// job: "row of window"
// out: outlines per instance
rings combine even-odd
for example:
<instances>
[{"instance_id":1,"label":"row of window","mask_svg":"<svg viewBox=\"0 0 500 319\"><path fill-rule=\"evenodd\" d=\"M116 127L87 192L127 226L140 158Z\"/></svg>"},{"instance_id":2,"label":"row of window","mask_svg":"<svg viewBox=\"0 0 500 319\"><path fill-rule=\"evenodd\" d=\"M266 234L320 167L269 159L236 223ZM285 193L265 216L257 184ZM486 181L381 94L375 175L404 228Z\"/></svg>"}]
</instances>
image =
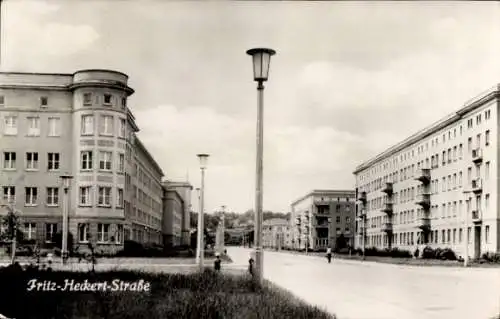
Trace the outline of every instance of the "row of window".
<instances>
[{"instance_id":1,"label":"row of window","mask_svg":"<svg viewBox=\"0 0 500 319\"><path fill-rule=\"evenodd\" d=\"M118 120L118 128L116 133L115 130L115 117L111 115L99 115L99 121L95 121L95 115L89 114L81 116L81 136L93 136L96 131L95 125L98 124L98 133L102 136L114 136L116 135L121 138L125 138L127 135L126 119L119 117ZM4 127L3 134L7 136L17 136L19 132L18 116L14 115L10 115L4 117ZM26 116L27 126L27 131L26 136L35 137L41 136L42 129L40 117L36 116ZM47 135L45 136L54 137L61 136L61 119L58 117L49 117L47 120Z\"/></svg>"},{"instance_id":2,"label":"row of window","mask_svg":"<svg viewBox=\"0 0 500 319\"><path fill-rule=\"evenodd\" d=\"M379 164L373 167L369 170L359 175L359 181L364 181L370 178L370 176L376 175L381 172L392 168L396 167L398 163L398 156L395 156L392 161L392 166L389 160L384 163ZM427 143L417 147L417 152L413 151L415 150L408 151L400 155L399 154L400 162L404 162L412 159L418 156L423 153L427 152L429 148ZM446 162L446 154L448 154L448 163L450 163L451 154L451 148L447 149L447 153L445 149L442 153L443 155L443 166ZM485 146L488 146L490 143L490 131L486 129L485 134ZM481 133L476 135L476 147L479 148L481 147ZM472 137L468 137L468 146L469 152L472 148ZM438 137L432 140L432 148L438 145ZM453 149L454 154L453 158L456 159L457 146L454 146ZM462 149L463 147L461 143L459 146L460 153L460 157L462 157ZM426 166L430 168L429 163L429 157L426 160ZM446 134L443 134L443 142L447 141L446 140ZM432 166L436 166L438 161L436 156L436 162ZM451 130L448 135L451 140ZM456 131L454 135L456 138Z\"/></svg>"},{"instance_id":3,"label":"row of window","mask_svg":"<svg viewBox=\"0 0 500 319\"><path fill-rule=\"evenodd\" d=\"M97 186L97 205L103 207L112 207L112 187L102 186ZM35 206L39 204L41 200L40 195L40 187L30 186L32 187L24 187L25 203L24 201L25 206ZM93 205L92 186L79 186L78 201L78 205L88 207ZM46 187L46 197L45 204L49 206L59 206L59 187ZM6 203L16 203L16 186L3 186L3 198ZM115 206L118 208L123 208L123 188L116 188L115 201L116 199Z\"/></svg>"},{"instance_id":4,"label":"row of window","mask_svg":"<svg viewBox=\"0 0 500 319\"><path fill-rule=\"evenodd\" d=\"M102 95L89 92L83 93L83 105L86 106L98 105L102 97L102 105L110 107L114 106L116 104L115 100L119 100L119 97L115 97L110 93L105 93ZM48 96L39 96L39 106L43 108L49 107L49 100ZM121 99L121 109L126 109L127 104L127 100L124 96ZM6 100L4 95L0 95L0 107L6 106Z\"/></svg>"},{"instance_id":5,"label":"row of window","mask_svg":"<svg viewBox=\"0 0 500 319\"><path fill-rule=\"evenodd\" d=\"M145 211L135 206L136 205L132 206L129 202L125 201L125 218L127 219L131 219L144 224L151 225L151 227L160 228L161 228L161 222L162 222L161 218L156 217L149 214ZM159 210L154 210L154 212L159 212ZM178 223L180 224L180 220Z\"/></svg>"},{"instance_id":6,"label":"row of window","mask_svg":"<svg viewBox=\"0 0 500 319\"><path fill-rule=\"evenodd\" d=\"M460 244L464 242L463 233L463 228L455 228L451 229L434 230L429 233L428 244ZM392 243L395 245L402 245L407 246L424 244L424 238L422 232L403 232L392 234ZM388 245L388 236L384 233L379 235L371 235L367 236L367 244L370 246L384 246ZM482 238L484 244L490 244L490 225L484 225L484 235ZM473 244L472 228L468 226L468 243Z\"/></svg>"}]
</instances>

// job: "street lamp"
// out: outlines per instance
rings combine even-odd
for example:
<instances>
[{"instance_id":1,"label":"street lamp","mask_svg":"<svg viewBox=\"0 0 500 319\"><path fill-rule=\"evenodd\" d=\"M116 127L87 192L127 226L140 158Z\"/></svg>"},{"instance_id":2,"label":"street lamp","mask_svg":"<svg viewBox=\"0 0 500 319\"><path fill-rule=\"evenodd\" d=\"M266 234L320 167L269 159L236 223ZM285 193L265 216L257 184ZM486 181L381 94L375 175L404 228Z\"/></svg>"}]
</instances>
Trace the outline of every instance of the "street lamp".
<instances>
[{"instance_id":1,"label":"street lamp","mask_svg":"<svg viewBox=\"0 0 500 319\"><path fill-rule=\"evenodd\" d=\"M62 235L62 251L61 255L63 264L67 264L68 254L68 228L69 202L68 193L73 176L69 175L61 175L60 177L62 181L64 193L63 214L63 219L62 228L63 226Z\"/></svg>"},{"instance_id":2,"label":"street lamp","mask_svg":"<svg viewBox=\"0 0 500 319\"><path fill-rule=\"evenodd\" d=\"M208 154L197 154L200 163L201 175L201 185L200 206L198 218L197 246L197 262L199 265L200 271L203 271L204 247L204 214L204 184L205 170L207 165L207 161L209 156Z\"/></svg>"},{"instance_id":3,"label":"street lamp","mask_svg":"<svg viewBox=\"0 0 500 319\"><path fill-rule=\"evenodd\" d=\"M255 219L255 233L254 237L255 243L255 254L256 258L255 262L256 266L256 278L259 283L262 283L263 277L263 262L262 239L262 220L263 196L262 192L263 184L263 95L264 87L263 82L267 81L269 72L270 60L271 56L277 53L273 50L264 48L255 48L247 51L246 53L252 56L253 62L253 67L254 79L258 84L257 88L258 94L257 123L257 134L256 138L257 142L256 163L256 178Z\"/></svg>"}]
</instances>

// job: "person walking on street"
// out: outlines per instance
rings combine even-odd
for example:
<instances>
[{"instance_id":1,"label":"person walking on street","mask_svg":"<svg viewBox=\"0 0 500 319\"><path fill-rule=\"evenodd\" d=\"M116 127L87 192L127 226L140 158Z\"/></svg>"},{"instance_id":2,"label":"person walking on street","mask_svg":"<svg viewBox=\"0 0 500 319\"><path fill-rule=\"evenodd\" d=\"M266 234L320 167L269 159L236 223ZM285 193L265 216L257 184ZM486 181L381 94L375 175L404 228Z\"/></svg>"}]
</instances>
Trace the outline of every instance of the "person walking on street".
<instances>
[{"instance_id":1,"label":"person walking on street","mask_svg":"<svg viewBox=\"0 0 500 319\"><path fill-rule=\"evenodd\" d=\"M219 253L217 253L216 256L216 258L214 262L214 269L217 273L218 272L221 270L221 261Z\"/></svg>"},{"instance_id":2,"label":"person walking on street","mask_svg":"<svg viewBox=\"0 0 500 319\"><path fill-rule=\"evenodd\" d=\"M254 259L253 260L252 256L250 256L248 270L251 276L253 277L254 273L253 271Z\"/></svg>"},{"instance_id":3,"label":"person walking on street","mask_svg":"<svg viewBox=\"0 0 500 319\"><path fill-rule=\"evenodd\" d=\"M331 249L329 246L327 249L326 256L328 260L328 263L331 263L332 255Z\"/></svg>"}]
</instances>

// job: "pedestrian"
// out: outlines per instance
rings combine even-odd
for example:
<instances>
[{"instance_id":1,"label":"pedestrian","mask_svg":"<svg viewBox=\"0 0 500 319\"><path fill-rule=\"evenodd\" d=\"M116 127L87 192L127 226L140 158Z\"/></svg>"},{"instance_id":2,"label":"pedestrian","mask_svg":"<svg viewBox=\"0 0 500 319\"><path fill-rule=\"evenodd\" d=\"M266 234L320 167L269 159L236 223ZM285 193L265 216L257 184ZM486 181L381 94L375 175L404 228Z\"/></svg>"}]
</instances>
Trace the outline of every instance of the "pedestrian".
<instances>
[{"instance_id":1,"label":"pedestrian","mask_svg":"<svg viewBox=\"0 0 500 319\"><path fill-rule=\"evenodd\" d=\"M331 249L329 246L327 249L326 256L328 260L328 263L331 263L332 255Z\"/></svg>"},{"instance_id":2,"label":"pedestrian","mask_svg":"<svg viewBox=\"0 0 500 319\"><path fill-rule=\"evenodd\" d=\"M214 262L214 269L217 273L218 272L221 270L221 261L219 253L216 253L216 258Z\"/></svg>"},{"instance_id":3,"label":"pedestrian","mask_svg":"<svg viewBox=\"0 0 500 319\"><path fill-rule=\"evenodd\" d=\"M251 257L250 256L248 270L251 276L253 277L254 273L253 271L254 259Z\"/></svg>"}]
</instances>

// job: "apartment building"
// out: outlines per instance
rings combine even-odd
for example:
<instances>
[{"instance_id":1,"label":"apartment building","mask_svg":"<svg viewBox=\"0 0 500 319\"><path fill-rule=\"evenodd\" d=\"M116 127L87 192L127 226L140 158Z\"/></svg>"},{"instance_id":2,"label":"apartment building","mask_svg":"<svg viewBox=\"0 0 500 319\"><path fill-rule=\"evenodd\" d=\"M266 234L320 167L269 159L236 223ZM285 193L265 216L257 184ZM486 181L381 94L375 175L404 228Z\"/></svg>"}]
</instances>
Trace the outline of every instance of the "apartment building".
<instances>
[{"instance_id":1,"label":"apartment building","mask_svg":"<svg viewBox=\"0 0 500 319\"><path fill-rule=\"evenodd\" d=\"M181 214L180 226L181 228L181 235L180 244L186 245L190 245L190 234L191 212L192 208L191 199L193 187L189 182L185 181L164 181L163 186L170 190L175 190L179 194L182 199L183 203L183 210Z\"/></svg>"},{"instance_id":2,"label":"apartment building","mask_svg":"<svg viewBox=\"0 0 500 319\"><path fill-rule=\"evenodd\" d=\"M298 249L325 250L329 247L335 250L337 239L342 233L347 245L354 246L355 228L355 206L356 198L354 190L313 190L313 191L293 202L291 206L291 216L293 224L293 248Z\"/></svg>"},{"instance_id":3,"label":"apartment building","mask_svg":"<svg viewBox=\"0 0 500 319\"><path fill-rule=\"evenodd\" d=\"M5 214L7 204L15 209L21 217L25 237L43 243L51 243L54 234L62 231L62 218L63 198L60 175L67 174L72 176L68 197L69 227L75 245L85 247L89 240L95 241L101 250L115 251L122 248L124 239L161 243L162 194L161 180L163 172L136 135L139 129L127 102L134 90L127 85L128 76L120 72L108 70L82 70L71 74L59 74L4 72L0 73L0 184L4 208L0 207L0 214Z\"/></svg>"},{"instance_id":4,"label":"apartment building","mask_svg":"<svg viewBox=\"0 0 500 319\"><path fill-rule=\"evenodd\" d=\"M164 193L163 200L163 220L162 227L163 239L163 243L164 247L171 247L181 245L182 241L182 221L184 212L184 208L185 204L183 199L181 195L175 190L164 186L163 189Z\"/></svg>"},{"instance_id":5,"label":"apartment building","mask_svg":"<svg viewBox=\"0 0 500 319\"><path fill-rule=\"evenodd\" d=\"M357 246L385 248L392 247L413 250L419 245L429 245L433 247L450 248L463 257L467 246L470 257L478 257L485 252L500 252L500 230L498 198L498 166L499 86L495 87L466 103L464 107L426 128L422 130L357 167L354 173L356 178L357 214Z\"/></svg>"},{"instance_id":6,"label":"apartment building","mask_svg":"<svg viewBox=\"0 0 500 319\"><path fill-rule=\"evenodd\" d=\"M291 236L289 220L280 218L274 218L267 220L263 221L263 247L268 248L281 250L282 249L291 247Z\"/></svg>"}]
</instances>

